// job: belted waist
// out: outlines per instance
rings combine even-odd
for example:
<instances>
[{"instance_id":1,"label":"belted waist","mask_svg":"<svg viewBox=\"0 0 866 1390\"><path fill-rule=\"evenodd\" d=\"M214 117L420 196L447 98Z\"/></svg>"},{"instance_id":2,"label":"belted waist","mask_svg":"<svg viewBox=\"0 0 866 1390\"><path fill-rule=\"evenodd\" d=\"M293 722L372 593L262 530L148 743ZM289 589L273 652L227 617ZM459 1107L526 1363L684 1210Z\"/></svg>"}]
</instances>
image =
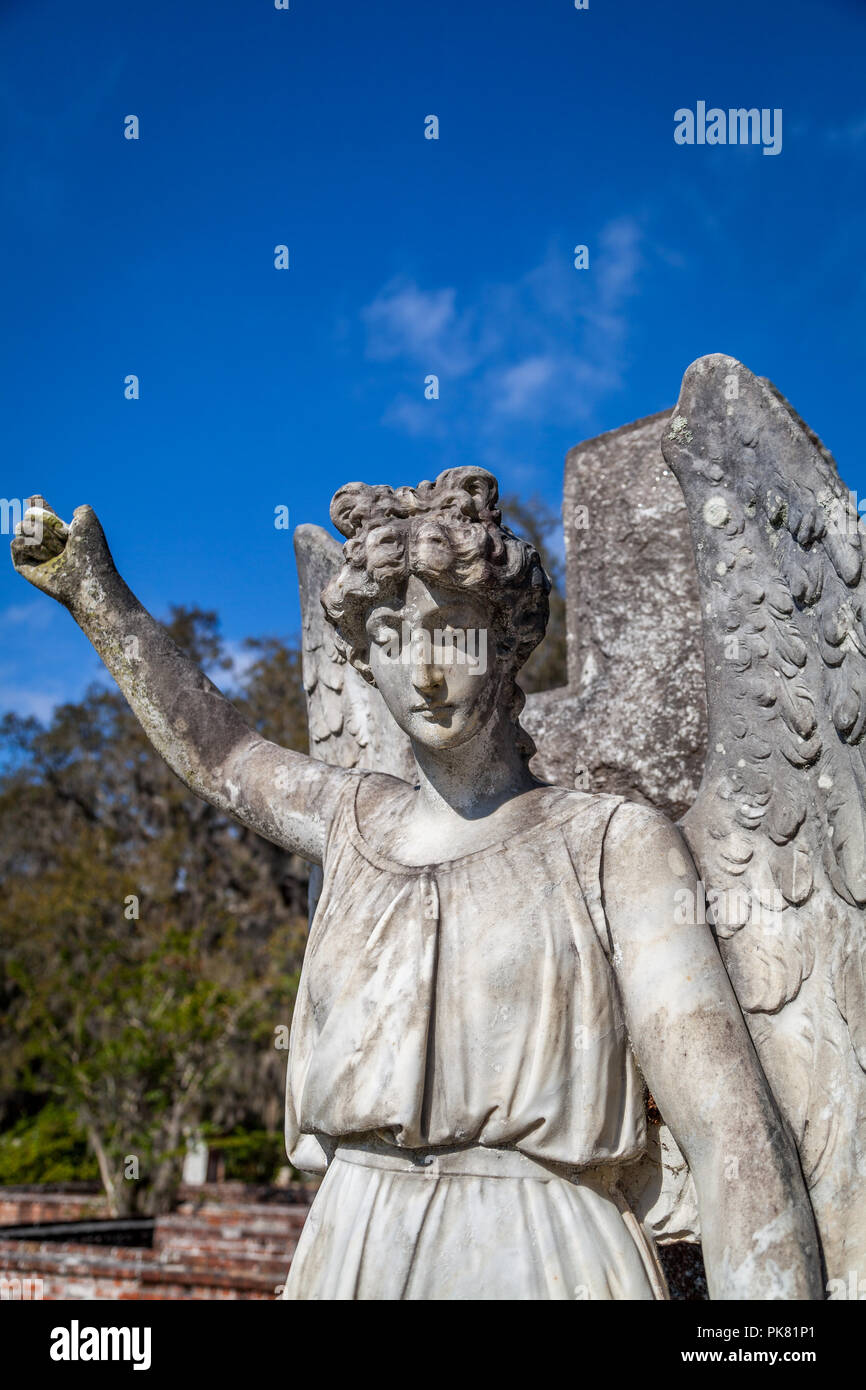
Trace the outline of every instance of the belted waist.
<instances>
[{"instance_id":1,"label":"belted waist","mask_svg":"<svg viewBox=\"0 0 866 1390\"><path fill-rule=\"evenodd\" d=\"M545 1182L560 1180L606 1186L615 1176L615 1170L608 1165L582 1169L568 1165L538 1161L512 1147L491 1147L478 1144L405 1148L389 1143L375 1135L341 1139L333 1156L345 1162L430 1178L449 1176L474 1176L530 1179Z\"/></svg>"}]
</instances>

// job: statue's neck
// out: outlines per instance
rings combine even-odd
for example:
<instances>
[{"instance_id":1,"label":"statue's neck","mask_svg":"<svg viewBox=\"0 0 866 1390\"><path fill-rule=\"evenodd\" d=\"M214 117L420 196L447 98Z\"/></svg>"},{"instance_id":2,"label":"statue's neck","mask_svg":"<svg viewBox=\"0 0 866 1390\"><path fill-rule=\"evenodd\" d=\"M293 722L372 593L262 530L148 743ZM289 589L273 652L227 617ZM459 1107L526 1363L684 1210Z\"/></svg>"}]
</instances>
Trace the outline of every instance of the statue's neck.
<instances>
[{"instance_id":1,"label":"statue's neck","mask_svg":"<svg viewBox=\"0 0 866 1390\"><path fill-rule=\"evenodd\" d=\"M499 710L485 728L464 744L452 749L435 750L415 745L414 750L419 779L419 793L422 804L430 815L455 813L466 818L475 818L488 814L510 798L537 785L537 780L529 771L527 760L517 741L514 722L505 711Z\"/></svg>"}]
</instances>

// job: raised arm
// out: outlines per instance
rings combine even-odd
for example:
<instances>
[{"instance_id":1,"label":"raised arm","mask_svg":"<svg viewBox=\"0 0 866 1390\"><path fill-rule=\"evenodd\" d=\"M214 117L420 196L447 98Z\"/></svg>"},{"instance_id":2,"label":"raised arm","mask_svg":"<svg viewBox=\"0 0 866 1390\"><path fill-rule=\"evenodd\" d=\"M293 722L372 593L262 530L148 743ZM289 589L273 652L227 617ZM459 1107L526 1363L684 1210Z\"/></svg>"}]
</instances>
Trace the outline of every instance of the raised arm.
<instances>
[{"instance_id":1,"label":"raised arm","mask_svg":"<svg viewBox=\"0 0 866 1390\"><path fill-rule=\"evenodd\" d=\"M78 507L69 528L40 498L34 498L12 543L13 564L28 581L66 606L110 671L155 748L181 780L198 795L286 849L320 864L337 797L350 774L264 740L248 726L236 708L177 646L134 596L116 569L100 523L90 506Z\"/></svg>"},{"instance_id":2,"label":"raised arm","mask_svg":"<svg viewBox=\"0 0 866 1390\"><path fill-rule=\"evenodd\" d=\"M603 871L605 905L614 945L614 958L632 1045L652 1095L689 1164L697 1192L708 1283L712 1299L822 1299L824 1295L816 1229L794 1143L779 1114L709 927L701 922L702 891L686 844L674 826L655 811L632 805L621 807L612 818L605 845Z\"/></svg>"}]
</instances>

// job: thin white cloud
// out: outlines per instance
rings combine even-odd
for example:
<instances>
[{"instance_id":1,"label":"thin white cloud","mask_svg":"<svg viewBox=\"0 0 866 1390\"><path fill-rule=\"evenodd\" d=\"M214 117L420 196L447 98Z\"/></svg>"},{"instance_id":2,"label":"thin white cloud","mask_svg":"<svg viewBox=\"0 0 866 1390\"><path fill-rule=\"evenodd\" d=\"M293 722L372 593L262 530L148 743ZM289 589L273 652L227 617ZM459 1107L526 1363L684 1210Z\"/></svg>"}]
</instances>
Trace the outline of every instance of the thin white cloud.
<instances>
[{"instance_id":1,"label":"thin white cloud","mask_svg":"<svg viewBox=\"0 0 866 1390\"><path fill-rule=\"evenodd\" d=\"M34 601L11 605L0 611L0 625L18 625L27 626L33 629L43 629L51 623L55 614L56 606L48 597L42 596Z\"/></svg>"},{"instance_id":2,"label":"thin white cloud","mask_svg":"<svg viewBox=\"0 0 866 1390\"><path fill-rule=\"evenodd\" d=\"M557 360L551 356L532 356L505 370L501 380L501 392L496 405L503 413L516 416L525 415L544 394L557 374Z\"/></svg>"},{"instance_id":3,"label":"thin white cloud","mask_svg":"<svg viewBox=\"0 0 866 1390\"><path fill-rule=\"evenodd\" d=\"M219 689L230 688L235 689L242 683L244 678L260 657L260 653L253 648L247 647L244 642L232 639L227 639L222 642L223 654L233 664L228 668L218 665L206 669L205 673Z\"/></svg>"},{"instance_id":4,"label":"thin white cloud","mask_svg":"<svg viewBox=\"0 0 866 1390\"><path fill-rule=\"evenodd\" d=\"M842 152L858 149L866 144L866 111L852 116L838 124L829 125L808 116L801 117L792 122L789 133L791 139L816 138Z\"/></svg>"},{"instance_id":5,"label":"thin white cloud","mask_svg":"<svg viewBox=\"0 0 866 1390\"><path fill-rule=\"evenodd\" d=\"M440 377L441 400L449 404L448 429L453 436L465 431L503 432L518 422L579 422L588 419L604 396L621 386L628 340L627 302L637 292L643 259L641 226L634 217L610 220L590 246L589 269L575 270L571 245L552 244L543 260L516 282L483 286L472 301L462 300L453 286L427 290L407 279L391 280L362 312L368 358L383 362L404 362L421 383L429 372ZM441 435L444 425L436 405L401 393L384 412L383 423L412 435ZM448 388L460 379L459 397Z\"/></svg>"},{"instance_id":6,"label":"thin white cloud","mask_svg":"<svg viewBox=\"0 0 866 1390\"><path fill-rule=\"evenodd\" d=\"M388 407L381 419L383 424L401 429L411 437L445 436L447 428L435 400L418 400L401 393Z\"/></svg>"},{"instance_id":7,"label":"thin white cloud","mask_svg":"<svg viewBox=\"0 0 866 1390\"><path fill-rule=\"evenodd\" d=\"M628 216L611 222L603 229L596 263L599 285L599 300L601 309L613 315L619 312L624 302L635 290L637 278L642 262L640 247L641 234L636 221Z\"/></svg>"},{"instance_id":8,"label":"thin white cloud","mask_svg":"<svg viewBox=\"0 0 866 1390\"><path fill-rule=\"evenodd\" d=\"M830 127L827 131L827 139L831 144L842 145L849 148L863 145L866 141L866 114L861 114L852 118L840 126Z\"/></svg>"},{"instance_id":9,"label":"thin white cloud","mask_svg":"<svg viewBox=\"0 0 866 1390\"><path fill-rule=\"evenodd\" d=\"M57 691L52 691L25 689L19 686L0 684L0 714L11 712L24 717L33 716L43 722L48 722L55 708L62 703L66 697Z\"/></svg>"},{"instance_id":10,"label":"thin white cloud","mask_svg":"<svg viewBox=\"0 0 866 1390\"><path fill-rule=\"evenodd\" d=\"M425 292L414 282L401 277L387 284L373 302L361 312L368 331L367 354L372 360L387 361L403 357L428 364L431 372L446 366L452 375L462 374L473 367L476 358L469 345L471 330L465 316L458 317L455 309L456 291L453 287Z\"/></svg>"},{"instance_id":11,"label":"thin white cloud","mask_svg":"<svg viewBox=\"0 0 866 1390\"><path fill-rule=\"evenodd\" d=\"M598 366L575 354L564 352L547 357L529 358L506 371L498 381L498 393L490 400L494 414L513 418L534 421L565 413L575 421L584 421L591 416L599 400L620 386L621 378L618 371L610 367Z\"/></svg>"}]
</instances>

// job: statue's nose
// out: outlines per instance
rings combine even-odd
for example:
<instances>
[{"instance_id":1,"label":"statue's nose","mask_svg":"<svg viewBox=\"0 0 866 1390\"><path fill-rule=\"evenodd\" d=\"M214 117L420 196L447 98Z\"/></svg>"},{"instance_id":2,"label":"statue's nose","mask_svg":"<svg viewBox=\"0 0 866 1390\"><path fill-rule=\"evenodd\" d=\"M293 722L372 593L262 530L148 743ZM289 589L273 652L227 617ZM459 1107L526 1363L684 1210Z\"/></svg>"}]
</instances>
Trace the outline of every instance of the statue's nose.
<instances>
[{"instance_id":1,"label":"statue's nose","mask_svg":"<svg viewBox=\"0 0 866 1390\"><path fill-rule=\"evenodd\" d=\"M411 635L410 648L410 669L412 685L421 693L426 693L436 689L443 682L443 672L440 665L434 659L433 644L429 633L424 629L414 629Z\"/></svg>"}]
</instances>

